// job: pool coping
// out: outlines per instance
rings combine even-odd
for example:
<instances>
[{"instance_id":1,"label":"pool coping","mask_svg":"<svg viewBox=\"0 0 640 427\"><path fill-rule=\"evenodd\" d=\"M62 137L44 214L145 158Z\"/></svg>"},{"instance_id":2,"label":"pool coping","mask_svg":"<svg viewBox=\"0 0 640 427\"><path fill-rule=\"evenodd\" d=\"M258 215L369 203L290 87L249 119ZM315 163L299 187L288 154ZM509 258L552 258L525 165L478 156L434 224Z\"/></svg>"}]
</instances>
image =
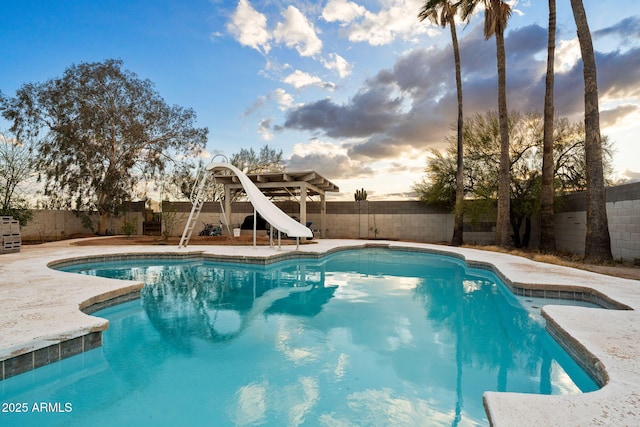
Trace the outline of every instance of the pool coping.
<instances>
[{"instance_id":1,"label":"pool coping","mask_svg":"<svg viewBox=\"0 0 640 427\"><path fill-rule=\"evenodd\" d=\"M7 378L21 369L34 368L100 346L102 333L108 326L108 321L89 314L107 306L138 298L142 283L73 275L48 268L53 263L72 262L89 257L97 259L125 253L129 257L163 256L180 258L201 257L229 262L250 262L266 264L301 257L320 257L336 251L366 247L388 247L395 250L410 250L449 255L465 260L469 266L488 269L496 273L514 293L526 296L568 297L597 303L616 310L608 310L548 305L543 310L548 330L603 386L600 390L586 394L566 396L546 396L511 393L486 392L483 400L491 425L595 425L599 424L640 425L640 318L637 310L640 305L640 281L616 278L570 268L540 263L512 255L427 244L386 241L338 240L321 240L316 244L306 245L298 251L293 247L282 248L225 246L192 246L185 249L163 246L72 246L69 242L23 247L21 253L5 254L0 258L0 274L10 279L0 282L0 379Z\"/></svg>"}]
</instances>

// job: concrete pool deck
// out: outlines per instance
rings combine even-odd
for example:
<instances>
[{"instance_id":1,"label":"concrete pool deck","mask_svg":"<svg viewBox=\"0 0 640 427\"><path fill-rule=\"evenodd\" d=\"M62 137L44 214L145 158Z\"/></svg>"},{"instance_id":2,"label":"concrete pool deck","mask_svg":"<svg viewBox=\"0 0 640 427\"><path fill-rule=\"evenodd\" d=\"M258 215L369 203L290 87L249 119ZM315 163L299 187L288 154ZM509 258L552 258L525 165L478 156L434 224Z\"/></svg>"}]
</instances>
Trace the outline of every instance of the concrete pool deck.
<instances>
[{"instance_id":1,"label":"concrete pool deck","mask_svg":"<svg viewBox=\"0 0 640 427\"><path fill-rule=\"evenodd\" d=\"M537 262L511 255L465 248L403 242L350 240L321 240L316 244L300 246L300 253L324 253L338 248L387 245L393 248L411 248L459 255L472 265L491 267L521 293L544 292L579 298L592 297L609 305L629 308L625 310L608 310L571 306L547 306L542 310L553 331L583 362L592 366L592 370L604 385L599 391L578 395L552 396L490 392L485 393L484 402L491 424L499 426L578 426L601 425L632 426L640 423L640 281L613 277L590 272ZM117 302L136 297L143 284L66 273L49 269L48 264L60 260L122 254L203 254L245 258L252 257L288 256L295 252L295 246L284 246L280 249L265 247L193 245L179 250L176 246L75 246L69 241L33 246L23 246L20 253L0 255L0 379L13 375L11 371L17 365L29 363L36 367L100 345L100 332L108 327L108 321L83 313L107 301Z\"/></svg>"}]
</instances>

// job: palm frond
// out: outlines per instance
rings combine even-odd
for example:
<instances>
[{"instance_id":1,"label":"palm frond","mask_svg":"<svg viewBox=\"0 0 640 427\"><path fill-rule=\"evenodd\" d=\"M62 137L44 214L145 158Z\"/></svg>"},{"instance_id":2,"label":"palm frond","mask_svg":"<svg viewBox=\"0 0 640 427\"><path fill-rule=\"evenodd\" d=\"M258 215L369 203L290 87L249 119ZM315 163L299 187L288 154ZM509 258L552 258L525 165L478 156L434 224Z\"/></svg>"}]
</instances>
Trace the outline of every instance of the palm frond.
<instances>
[{"instance_id":1,"label":"palm frond","mask_svg":"<svg viewBox=\"0 0 640 427\"><path fill-rule=\"evenodd\" d=\"M450 20L457 12L457 6L452 3L451 0L428 0L421 8L418 14L419 21L423 21L426 19L435 24L444 28L448 25Z\"/></svg>"}]
</instances>

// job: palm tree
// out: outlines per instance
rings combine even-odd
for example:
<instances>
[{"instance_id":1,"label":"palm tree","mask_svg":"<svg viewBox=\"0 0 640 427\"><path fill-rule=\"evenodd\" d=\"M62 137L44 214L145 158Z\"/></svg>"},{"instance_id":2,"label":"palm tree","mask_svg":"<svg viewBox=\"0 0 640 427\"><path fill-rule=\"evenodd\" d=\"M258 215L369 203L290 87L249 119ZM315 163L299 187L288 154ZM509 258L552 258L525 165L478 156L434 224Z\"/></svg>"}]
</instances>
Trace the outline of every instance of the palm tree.
<instances>
[{"instance_id":1,"label":"palm tree","mask_svg":"<svg viewBox=\"0 0 640 427\"><path fill-rule=\"evenodd\" d=\"M554 148L554 66L555 44L556 22L556 0L549 0L548 52L547 59L546 84L544 106L544 125L543 148L542 183L541 193L540 220L541 231L539 249L544 252L552 252L556 250L554 212L554 160L553 156Z\"/></svg>"},{"instance_id":2,"label":"palm tree","mask_svg":"<svg viewBox=\"0 0 640 427\"><path fill-rule=\"evenodd\" d=\"M460 55L455 22L455 16L457 12L457 6L452 4L450 0L427 0L421 9L418 15L419 20L429 19L431 22L444 28L448 25L450 27L454 57L458 108L457 127L457 158L456 181L456 194L454 228L451 244L455 246L460 246L463 242L463 211L462 206L464 198L464 174L463 151L463 105Z\"/></svg>"},{"instance_id":3,"label":"palm tree","mask_svg":"<svg viewBox=\"0 0 640 427\"><path fill-rule=\"evenodd\" d=\"M582 0L570 0L576 25L583 63L585 111L585 159L587 171L587 189L586 193L587 207L585 250L585 261L594 262L599 262L612 260L610 239L606 209L606 200L603 165L602 141L600 132L598 94L595 56L590 32Z\"/></svg>"},{"instance_id":4,"label":"palm tree","mask_svg":"<svg viewBox=\"0 0 640 427\"><path fill-rule=\"evenodd\" d=\"M508 114L506 96L506 57L504 43L504 31L511 13L511 6L503 0L462 0L458 3L462 8L462 18L468 20L477 6L482 2L485 10L484 35L487 40L495 35L496 46L498 81L498 109L501 144L501 150L499 170L498 195L498 206L496 230L496 244L502 247L511 247L510 220L510 171Z\"/></svg>"}]
</instances>

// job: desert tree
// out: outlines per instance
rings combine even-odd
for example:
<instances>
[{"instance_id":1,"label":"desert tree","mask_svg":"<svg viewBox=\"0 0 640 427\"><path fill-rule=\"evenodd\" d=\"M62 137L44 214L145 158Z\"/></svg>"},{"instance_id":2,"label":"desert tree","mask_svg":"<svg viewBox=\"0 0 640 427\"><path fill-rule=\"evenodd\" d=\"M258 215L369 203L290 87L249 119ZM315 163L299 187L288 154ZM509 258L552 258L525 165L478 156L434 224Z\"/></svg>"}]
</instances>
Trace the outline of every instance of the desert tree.
<instances>
[{"instance_id":1,"label":"desert tree","mask_svg":"<svg viewBox=\"0 0 640 427\"><path fill-rule=\"evenodd\" d=\"M195 127L196 115L192 109L168 105L155 90L152 82L124 69L122 60L109 59L102 62L82 63L68 67L62 77L54 78L41 83L27 83L17 90L15 98L4 97L0 106L3 116L12 123L11 129L19 138L32 141L37 151L35 166L40 178L44 183L44 194L55 200L56 204L80 211L97 212L99 216L97 232L105 235L110 217L118 214L124 203L134 196L140 182L155 179L178 156L195 154L205 147L208 129Z\"/></svg>"},{"instance_id":2,"label":"desert tree","mask_svg":"<svg viewBox=\"0 0 640 427\"><path fill-rule=\"evenodd\" d=\"M543 119L540 113L523 114L512 111L509 115L509 128L511 145L510 156L510 237L514 246L528 246L531 235L532 219L540 211L541 174L543 151ZM494 111L466 118L464 127L465 149L465 192L469 195L463 206L466 216L471 223L495 217L500 149L500 135L498 114ZM559 201L561 195L586 190L586 165L584 160L585 142L585 132L583 123L571 123L565 118L556 119L554 134L553 170L555 195L554 201ZM455 204L456 148L454 136L448 136L445 140L448 148L443 152L434 150L428 159L424 177L413 188L424 202L450 208ZM605 137L604 148L606 174L611 176L611 146Z\"/></svg>"},{"instance_id":3,"label":"desert tree","mask_svg":"<svg viewBox=\"0 0 640 427\"><path fill-rule=\"evenodd\" d=\"M204 158L189 158L180 162L167 174L162 191L170 199L188 199L192 197L197 180L204 172L206 166ZM257 153L253 148L242 148L237 152L231 155L229 162L246 173L258 173L283 172L285 168L283 157L283 151L274 149L265 143ZM216 201L222 198L224 194L223 187L219 185L212 185L205 191L204 198L208 201Z\"/></svg>"},{"instance_id":4,"label":"desert tree","mask_svg":"<svg viewBox=\"0 0 640 427\"><path fill-rule=\"evenodd\" d=\"M33 162L32 151L30 146L22 142L6 131L0 134L0 215L5 216L11 216L18 221L24 226L32 217L32 213L28 208L29 204L27 198L27 185L34 175L32 166Z\"/></svg>"},{"instance_id":5,"label":"desert tree","mask_svg":"<svg viewBox=\"0 0 640 427\"><path fill-rule=\"evenodd\" d=\"M252 148L247 149L243 148L238 152L233 154L230 159L230 163L247 173L283 172L285 168L283 160L283 151L272 148L267 143L260 148L258 153Z\"/></svg>"}]
</instances>

